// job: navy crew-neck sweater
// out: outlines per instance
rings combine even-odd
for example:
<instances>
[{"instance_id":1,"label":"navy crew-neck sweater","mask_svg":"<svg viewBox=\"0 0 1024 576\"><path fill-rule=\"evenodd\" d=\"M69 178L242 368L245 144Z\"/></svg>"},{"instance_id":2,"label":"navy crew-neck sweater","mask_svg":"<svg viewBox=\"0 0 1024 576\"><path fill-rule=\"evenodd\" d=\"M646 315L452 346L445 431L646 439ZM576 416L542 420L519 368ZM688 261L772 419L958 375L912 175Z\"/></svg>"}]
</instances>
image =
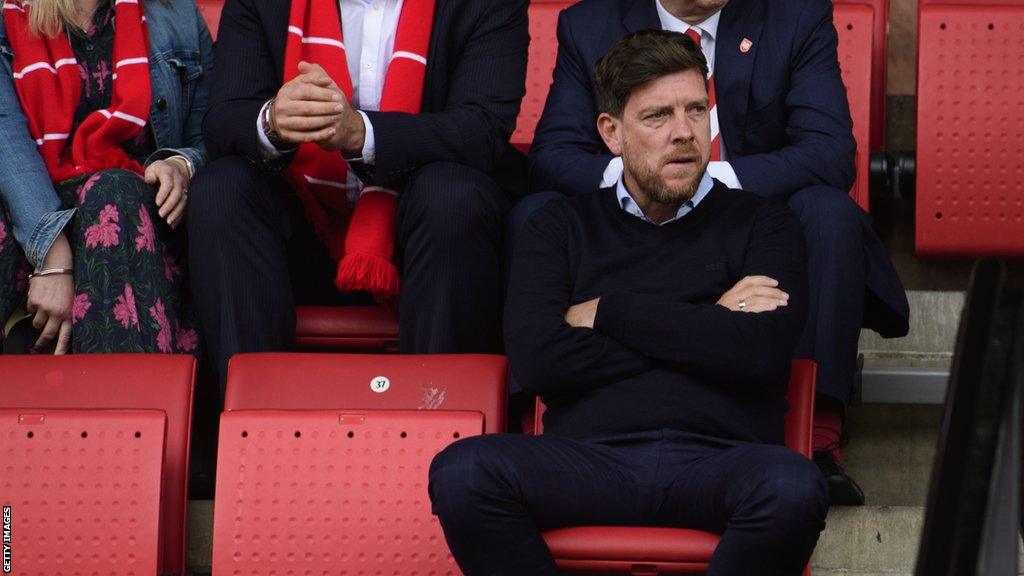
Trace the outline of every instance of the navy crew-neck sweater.
<instances>
[{"instance_id":1,"label":"navy crew-neck sweater","mask_svg":"<svg viewBox=\"0 0 1024 576\"><path fill-rule=\"evenodd\" d=\"M525 389L539 392L547 405L545 432L587 439L628 432L670 429L735 440L782 444L789 363L806 318L808 293L805 243L800 224L786 206L743 191L730 189L716 181L712 191L687 216L659 227L621 210L613 187L552 202L531 216L515 248L505 318L506 348L514 374ZM780 288L790 295L789 305L766 313L733 312L715 302L744 276L763 275L778 279ZM594 329L570 327L563 318L569 306L600 297Z\"/></svg>"}]
</instances>

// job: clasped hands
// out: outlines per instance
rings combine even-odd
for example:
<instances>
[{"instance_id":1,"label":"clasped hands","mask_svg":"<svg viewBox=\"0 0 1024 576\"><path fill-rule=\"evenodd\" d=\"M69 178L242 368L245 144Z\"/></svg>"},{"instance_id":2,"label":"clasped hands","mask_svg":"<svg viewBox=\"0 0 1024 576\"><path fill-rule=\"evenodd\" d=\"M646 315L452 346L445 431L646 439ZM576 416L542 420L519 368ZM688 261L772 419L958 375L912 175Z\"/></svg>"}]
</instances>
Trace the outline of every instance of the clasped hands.
<instances>
[{"instance_id":1,"label":"clasped hands","mask_svg":"<svg viewBox=\"0 0 1024 576\"><path fill-rule=\"evenodd\" d=\"M292 144L315 143L327 151L340 151L350 154L360 154L364 145L365 127L362 117L351 105L344 94L321 66L303 61L298 64L299 75L281 87L273 101L271 114L272 128L282 141Z\"/></svg>"},{"instance_id":2,"label":"clasped hands","mask_svg":"<svg viewBox=\"0 0 1024 576\"><path fill-rule=\"evenodd\" d=\"M766 276L748 276L743 278L728 291L722 295L716 304L724 307L734 312L755 313L772 311L788 305L789 294L778 288L778 281ZM600 298L595 298L588 301L570 306L565 314L565 320L571 327L593 328Z\"/></svg>"}]
</instances>

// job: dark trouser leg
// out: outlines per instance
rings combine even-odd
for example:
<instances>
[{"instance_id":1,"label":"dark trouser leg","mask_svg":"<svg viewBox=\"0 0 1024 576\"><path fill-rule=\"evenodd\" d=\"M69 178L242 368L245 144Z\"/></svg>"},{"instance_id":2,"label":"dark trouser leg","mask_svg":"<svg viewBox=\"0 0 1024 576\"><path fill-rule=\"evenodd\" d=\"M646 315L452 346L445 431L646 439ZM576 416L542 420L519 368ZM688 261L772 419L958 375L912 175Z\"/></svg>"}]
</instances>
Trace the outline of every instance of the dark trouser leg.
<instances>
[{"instance_id":1,"label":"dark trouser leg","mask_svg":"<svg viewBox=\"0 0 1024 576\"><path fill-rule=\"evenodd\" d=\"M455 559L467 576L502 575L552 575L557 573L540 532L570 525L655 525L693 528L723 532L722 541L711 562L709 576L774 575L798 576L810 557L827 514L827 491L823 478L813 463L800 455L777 446L696 441L671 431L638 435L609 444L584 443L552 435L533 437L513 435L478 437L455 443L435 458L430 470L430 496Z\"/></svg>"},{"instance_id":2,"label":"dark trouser leg","mask_svg":"<svg viewBox=\"0 0 1024 576\"><path fill-rule=\"evenodd\" d=\"M231 156L212 162L197 174L191 185L188 221L193 292L212 359L215 363L223 395L228 360L234 353L284 350L293 346L295 337L295 308L289 276L287 242L291 232L289 203L282 181L264 176L245 158Z\"/></svg>"},{"instance_id":3,"label":"dark trouser leg","mask_svg":"<svg viewBox=\"0 0 1024 576\"><path fill-rule=\"evenodd\" d=\"M497 346L501 299L500 266L502 221L509 205L505 195L485 174L463 165L447 162L437 162L420 167L400 195L397 217L398 248L402 265L402 285L400 299L400 336L402 353L493 352Z\"/></svg>"},{"instance_id":4,"label":"dark trouser leg","mask_svg":"<svg viewBox=\"0 0 1024 576\"><path fill-rule=\"evenodd\" d=\"M849 404L856 365L857 346L863 319L865 292L865 259L861 209L845 192L829 187L811 187L799 191L789 198L789 206L802 221L807 241L811 300L806 328L797 349L797 356L813 358L817 363L817 392L840 401L844 405Z\"/></svg>"},{"instance_id":5,"label":"dark trouser leg","mask_svg":"<svg viewBox=\"0 0 1024 576\"><path fill-rule=\"evenodd\" d=\"M671 446L662 458L661 476L668 480L663 503L657 512L657 524L696 528L723 534L710 564L707 576L799 576L809 560L821 531L824 527L828 508L828 489L821 473L809 458L780 446L743 443L730 445L722 441L722 446L697 446L686 442L685 436L675 432L666 433L669 439L678 434L685 437Z\"/></svg>"},{"instance_id":6,"label":"dark trouser leg","mask_svg":"<svg viewBox=\"0 0 1024 576\"><path fill-rule=\"evenodd\" d=\"M653 470L657 465L656 443L638 444L632 459L618 450L596 444L584 443L554 435L530 436L509 434L474 437L457 442L438 455L431 464L429 489L434 512L438 517L453 555L466 576L520 575L525 576L553 576L557 574L551 554L541 536L542 530L571 525L638 525L650 503L650 495L643 488L636 470Z\"/></svg>"}]
</instances>

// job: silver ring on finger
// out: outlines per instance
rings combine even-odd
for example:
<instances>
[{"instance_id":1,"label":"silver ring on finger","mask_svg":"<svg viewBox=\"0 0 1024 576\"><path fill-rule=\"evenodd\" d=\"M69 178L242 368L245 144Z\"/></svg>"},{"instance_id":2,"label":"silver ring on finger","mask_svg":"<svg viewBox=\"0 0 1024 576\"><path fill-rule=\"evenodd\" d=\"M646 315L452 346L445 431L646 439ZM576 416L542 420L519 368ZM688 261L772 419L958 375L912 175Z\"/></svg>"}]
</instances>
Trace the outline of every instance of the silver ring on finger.
<instances>
[{"instance_id":1,"label":"silver ring on finger","mask_svg":"<svg viewBox=\"0 0 1024 576\"><path fill-rule=\"evenodd\" d=\"M740 299L738 303L738 307L740 311L744 311L744 310L747 305L746 299Z\"/></svg>"}]
</instances>

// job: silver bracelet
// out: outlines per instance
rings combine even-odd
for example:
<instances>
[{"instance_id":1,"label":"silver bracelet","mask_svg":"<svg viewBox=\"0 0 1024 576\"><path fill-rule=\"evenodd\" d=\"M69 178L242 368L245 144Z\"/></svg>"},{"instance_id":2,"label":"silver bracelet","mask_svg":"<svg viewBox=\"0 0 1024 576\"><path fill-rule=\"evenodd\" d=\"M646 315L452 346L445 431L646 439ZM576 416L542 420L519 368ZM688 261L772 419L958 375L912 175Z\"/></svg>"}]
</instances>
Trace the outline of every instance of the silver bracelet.
<instances>
[{"instance_id":1,"label":"silver bracelet","mask_svg":"<svg viewBox=\"0 0 1024 576\"><path fill-rule=\"evenodd\" d=\"M184 155L179 154L166 158L166 161L179 161L184 167L187 173L188 179L189 181L193 178L194 174L194 166L192 162Z\"/></svg>"},{"instance_id":2,"label":"silver bracelet","mask_svg":"<svg viewBox=\"0 0 1024 576\"><path fill-rule=\"evenodd\" d=\"M74 270L70 268L52 268L48 269L44 269L33 273L28 276L30 281L34 278L55 275L73 275Z\"/></svg>"}]
</instances>

